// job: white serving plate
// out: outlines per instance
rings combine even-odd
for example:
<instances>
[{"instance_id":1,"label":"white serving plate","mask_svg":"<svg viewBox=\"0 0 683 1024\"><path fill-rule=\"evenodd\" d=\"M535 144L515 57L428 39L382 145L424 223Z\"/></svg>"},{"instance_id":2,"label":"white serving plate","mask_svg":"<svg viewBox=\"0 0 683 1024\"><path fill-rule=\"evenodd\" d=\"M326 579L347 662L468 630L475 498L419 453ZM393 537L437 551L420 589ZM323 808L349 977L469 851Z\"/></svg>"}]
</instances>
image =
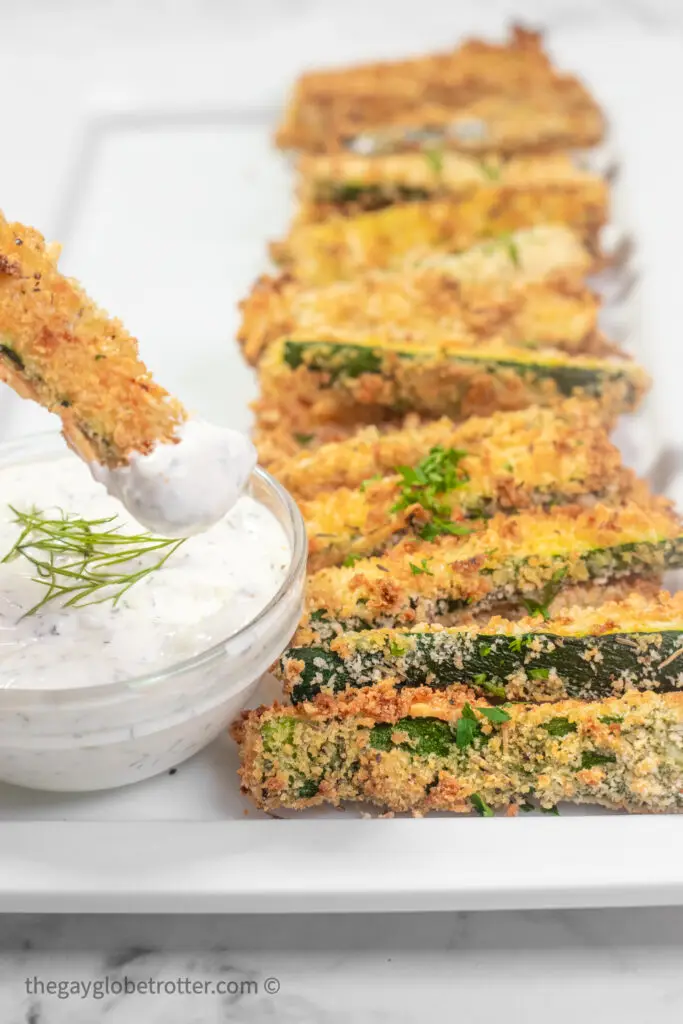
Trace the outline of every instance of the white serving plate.
<instances>
[{"instance_id":1,"label":"white serving plate","mask_svg":"<svg viewBox=\"0 0 683 1024\"><path fill-rule=\"evenodd\" d=\"M265 242L283 231L291 208L287 166L269 147L268 134L287 83L305 65L438 47L464 32L499 32L501 19L481 12L454 26L452 4L422 3L420 26L396 13L408 5L392 4L392 18L366 17L362 42L348 28L353 0L343 5L322 4L286 20L269 3L269 35L232 23L170 23L160 39L142 14L134 22L139 39L114 31L100 43L112 60L81 58L74 70L46 31L43 72L66 106L53 159L54 194L34 188L44 139L26 132L22 171L2 169L6 213L38 223L67 246L62 266L83 279L90 293L140 334L144 354L162 380L208 417L246 429L255 385L231 341L237 320L235 304L265 265ZM683 903L683 816L635 817L572 810L560 818L540 816L488 820L439 817L422 820L362 818L353 811L320 811L290 820L273 820L251 808L238 791L236 750L226 736L171 775L103 794L44 794L0 786L0 911L253 912L478 909ZM611 113L623 167L617 194L617 217L636 236L640 284L628 305L628 344L656 376L655 393L641 414L619 427L619 439L629 461L683 501L683 465L677 453L683 427L679 325L683 193L680 189L676 99L683 91L683 40L611 24L602 31L569 22L551 37L559 61L585 75ZM14 437L52 425L47 415L4 392L0 397L0 437ZM9 75L15 55L0 40L0 54ZM178 75L178 53L193 74ZM274 696L273 683L264 683L263 700ZM100 29L85 20L82 33ZM84 96L82 81L95 83Z\"/></svg>"}]
</instances>

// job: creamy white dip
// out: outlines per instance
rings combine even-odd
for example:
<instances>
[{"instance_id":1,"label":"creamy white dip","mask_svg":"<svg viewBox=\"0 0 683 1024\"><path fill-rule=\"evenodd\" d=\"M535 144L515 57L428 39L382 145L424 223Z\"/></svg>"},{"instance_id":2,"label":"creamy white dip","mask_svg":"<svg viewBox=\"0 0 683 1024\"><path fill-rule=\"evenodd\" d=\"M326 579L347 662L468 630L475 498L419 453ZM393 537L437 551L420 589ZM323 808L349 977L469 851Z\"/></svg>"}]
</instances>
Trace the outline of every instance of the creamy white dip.
<instances>
[{"instance_id":1,"label":"creamy white dip","mask_svg":"<svg viewBox=\"0 0 683 1024\"><path fill-rule=\"evenodd\" d=\"M256 464L256 450L245 434L191 418L177 430L177 443L156 445L149 454L133 453L128 465L114 469L95 463L90 466L94 478L105 485L110 494L119 499L131 515L146 528L165 537L186 537L205 530L222 519L239 498Z\"/></svg>"},{"instance_id":2,"label":"creamy white dip","mask_svg":"<svg viewBox=\"0 0 683 1024\"><path fill-rule=\"evenodd\" d=\"M58 598L33 615L21 617L44 596L44 586L31 580L33 568L23 556L0 566L0 688L48 688L83 687L120 681L151 672L198 654L248 623L269 602L281 584L290 561L289 543L278 521L263 505L243 495L223 518L206 531L188 538L163 566L134 585L117 603L64 608ZM123 533L140 534L140 525L92 477L87 466L70 453L61 457L0 468L0 558L14 545L19 533L8 504L27 511L34 507L43 512L58 510L88 519L118 515Z\"/></svg>"}]
</instances>

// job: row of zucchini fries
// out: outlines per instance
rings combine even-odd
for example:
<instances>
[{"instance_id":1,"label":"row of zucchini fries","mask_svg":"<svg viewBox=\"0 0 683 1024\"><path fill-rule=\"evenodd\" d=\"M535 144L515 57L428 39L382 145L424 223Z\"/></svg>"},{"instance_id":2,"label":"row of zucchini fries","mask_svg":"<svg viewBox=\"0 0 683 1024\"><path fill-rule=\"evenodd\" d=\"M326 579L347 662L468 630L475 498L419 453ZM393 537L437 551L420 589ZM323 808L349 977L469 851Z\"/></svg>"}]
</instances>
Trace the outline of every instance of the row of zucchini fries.
<instances>
[{"instance_id":1,"label":"row of zucchini fries","mask_svg":"<svg viewBox=\"0 0 683 1024\"><path fill-rule=\"evenodd\" d=\"M298 210L287 237L271 246L279 273L260 278L243 304L239 343L260 379L256 432L261 459L296 498L307 524L310 558L304 618L276 668L287 703L245 712L233 731L241 747L243 790L266 811L359 800L398 812L555 810L561 800L635 811L674 811L683 807L683 597L661 590L664 571L683 565L683 526L673 507L624 466L609 434L619 416L636 410L649 385L647 374L600 329L601 302L590 283L610 262L601 249L601 230L609 218L610 181L589 168L606 129L601 111L582 83L552 66L538 35L516 27L504 46L474 40L436 56L302 75L277 134L279 146L297 151Z\"/></svg>"}]
</instances>

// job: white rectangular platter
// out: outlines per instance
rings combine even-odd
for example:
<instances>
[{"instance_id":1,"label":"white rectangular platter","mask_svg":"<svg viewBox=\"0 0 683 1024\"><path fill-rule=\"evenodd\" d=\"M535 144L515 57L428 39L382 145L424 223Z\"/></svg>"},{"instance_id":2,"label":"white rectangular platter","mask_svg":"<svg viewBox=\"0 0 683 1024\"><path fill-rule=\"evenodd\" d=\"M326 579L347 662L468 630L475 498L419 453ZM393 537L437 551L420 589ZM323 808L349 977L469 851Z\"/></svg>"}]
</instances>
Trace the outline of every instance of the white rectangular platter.
<instances>
[{"instance_id":1,"label":"white rectangular platter","mask_svg":"<svg viewBox=\"0 0 683 1024\"><path fill-rule=\"evenodd\" d=\"M0 199L7 215L36 223L65 244L63 265L141 338L142 351L161 379L207 417L246 429L255 385L234 344L236 303L265 264L265 240L282 232L289 215L290 191L287 167L269 147L269 131L292 77L308 65L442 48L466 33L501 34L504 15L441 3L349 3L241 4L174 8L158 34L154 14L122 5L116 16L102 8L79 21L79 60L69 60L64 30L47 10L29 40L42 65L31 88L50 91L64 118L29 130L11 108L4 113L21 144L0 177ZM238 793L236 751L227 736L170 775L114 792L67 796L0 787L0 911L227 912L441 910L683 903L683 816L637 817L592 813L501 819L368 819L335 810L291 820L273 820L253 810ZM579 5L577 18L558 16L549 41L560 65L584 74L610 114L622 164L616 217L636 238L640 288L629 310L629 345L655 376L655 391L643 414L619 429L627 458L683 502L683 464L676 453L683 441L682 358L679 336L683 218L677 100L683 93L683 35L613 17L605 21ZM51 426L48 416L3 392L0 396L0 438L14 437ZM10 77L24 43L20 17L0 43L4 70ZM49 150L53 166L45 180L45 154ZM99 40L96 54L89 53L89 35Z\"/></svg>"}]
</instances>

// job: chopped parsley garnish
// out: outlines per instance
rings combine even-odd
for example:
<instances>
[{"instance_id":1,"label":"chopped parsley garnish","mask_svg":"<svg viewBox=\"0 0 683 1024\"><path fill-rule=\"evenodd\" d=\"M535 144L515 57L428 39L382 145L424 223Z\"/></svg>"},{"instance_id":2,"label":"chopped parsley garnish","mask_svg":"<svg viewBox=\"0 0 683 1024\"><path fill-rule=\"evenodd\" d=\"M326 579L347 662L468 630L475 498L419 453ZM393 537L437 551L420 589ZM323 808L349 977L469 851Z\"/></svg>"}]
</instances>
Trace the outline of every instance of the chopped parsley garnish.
<instances>
[{"instance_id":1,"label":"chopped parsley garnish","mask_svg":"<svg viewBox=\"0 0 683 1024\"><path fill-rule=\"evenodd\" d=\"M435 574L427 568L427 562L432 559L423 558L419 566L409 561L409 565L412 575L418 575L425 574L431 576Z\"/></svg>"},{"instance_id":2,"label":"chopped parsley garnish","mask_svg":"<svg viewBox=\"0 0 683 1024\"><path fill-rule=\"evenodd\" d=\"M547 668L531 668L528 673L531 679L538 680L548 680L551 671Z\"/></svg>"},{"instance_id":3,"label":"chopped parsley garnish","mask_svg":"<svg viewBox=\"0 0 683 1024\"><path fill-rule=\"evenodd\" d=\"M482 707L478 709L482 715L486 717L491 723L500 724L510 720L510 716L506 711L501 708L495 707Z\"/></svg>"},{"instance_id":4,"label":"chopped parsley garnish","mask_svg":"<svg viewBox=\"0 0 683 1024\"><path fill-rule=\"evenodd\" d=\"M361 554L350 552L345 558L341 564L345 567L352 567L357 561L362 560L365 556Z\"/></svg>"},{"instance_id":5,"label":"chopped parsley garnish","mask_svg":"<svg viewBox=\"0 0 683 1024\"><path fill-rule=\"evenodd\" d=\"M359 487L360 493L365 493L367 486L371 483L382 479L382 474L378 472L372 476L362 481Z\"/></svg>"},{"instance_id":6,"label":"chopped parsley garnish","mask_svg":"<svg viewBox=\"0 0 683 1024\"><path fill-rule=\"evenodd\" d=\"M313 434L294 433L294 437L298 444L302 446L307 446L314 439L315 435Z\"/></svg>"},{"instance_id":7,"label":"chopped parsley garnish","mask_svg":"<svg viewBox=\"0 0 683 1024\"><path fill-rule=\"evenodd\" d=\"M567 570L563 567L554 572L551 579L543 588L540 594L540 600L530 597L523 597L522 602L530 615L541 615L545 621L550 620L550 606L561 589L562 582Z\"/></svg>"},{"instance_id":8,"label":"chopped parsley garnish","mask_svg":"<svg viewBox=\"0 0 683 1024\"><path fill-rule=\"evenodd\" d=\"M442 149L433 148L423 150L425 159L431 168L438 177L442 174L444 167L444 154Z\"/></svg>"},{"instance_id":9,"label":"chopped parsley garnish","mask_svg":"<svg viewBox=\"0 0 683 1024\"><path fill-rule=\"evenodd\" d=\"M458 467L466 452L457 449L435 446L415 467L401 466L396 468L396 472L401 478L401 494L391 511L397 512L418 504L431 516L430 521L417 532L422 539L429 541L442 534L461 535L470 533L472 529L451 520L452 508L439 498L463 486L470 477Z\"/></svg>"},{"instance_id":10,"label":"chopped parsley garnish","mask_svg":"<svg viewBox=\"0 0 683 1024\"><path fill-rule=\"evenodd\" d=\"M480 735L481 729L479 722L474 711L469 703L465 703L456 727L456 746L460 749L465 749L472 744L475 738Z\"/></svg>"},{"instance_id":11,"label":"chopped parsley garnish","mask_svg":"<svg viewBox=\"0 0 683 1024\"><path fill-rule=\"evenodd\" d=\"M489 655L492 651L492 647L490 644L486 645L480 644L479 649L480 656L485 657Z\"/></svg>"},{"instance_id":12,"label":"chopped parsley garnish","mask_svg":"<svg viewBox=\"0 0 683 1024\"><path fill-rule=\"evenodd\" d=\"M493 817L494 813L492 809L483 799L478 793L473 793L470 798L471 804L480 816L485 817Z\"/></svg>"},{"instance_id":13,"label":"chopped parsley garnish","mask_svg":"<svg viewBox=\"0 0 683 1024\"><path fill-rule=\"evenodd\" d=\"M463 707L461 715L456 726L456 746L460 749L467 749L481 734L481 724L474 709L467 701ZM509 714L501 708L481 707L477 709L486 719L495 724L502 724L510 719Z\"/></svg>"},{"instance_id":14,"label":"chopped parsley garnish","mask_svg":"<svg viewBox=\"0 0 683 1024\"><path fill-rule=\"evenodd\" d=\"M480 167L485 177L492 181L500 180L500 169L496 165L488 163L487 161L482 159L479 162Z\"/></svg>"},{"instance_id":15,"label":"chopped parsley garnish","mask_svg":"<svg viewBox=\"0 0 683 1024\"><path fill-rule=\"evenodd\" d=\"M389 646L390 654L394 657L401 657L405 653L405 649L393 638L389 640Z\"/></svg>"},{"instance_id":16,"label":"chopped parsley garnish","mask_svg":"<svg viewBox=\"0 0 683 1024\"><path fill-rule=\"evenodd\" d=\"M623 716L615 715L616 716L606 715L604 716L599 716L598 719L601 723L608 725L611 724L619 724L623 722Z\"/></svg>"}]
</instances>

